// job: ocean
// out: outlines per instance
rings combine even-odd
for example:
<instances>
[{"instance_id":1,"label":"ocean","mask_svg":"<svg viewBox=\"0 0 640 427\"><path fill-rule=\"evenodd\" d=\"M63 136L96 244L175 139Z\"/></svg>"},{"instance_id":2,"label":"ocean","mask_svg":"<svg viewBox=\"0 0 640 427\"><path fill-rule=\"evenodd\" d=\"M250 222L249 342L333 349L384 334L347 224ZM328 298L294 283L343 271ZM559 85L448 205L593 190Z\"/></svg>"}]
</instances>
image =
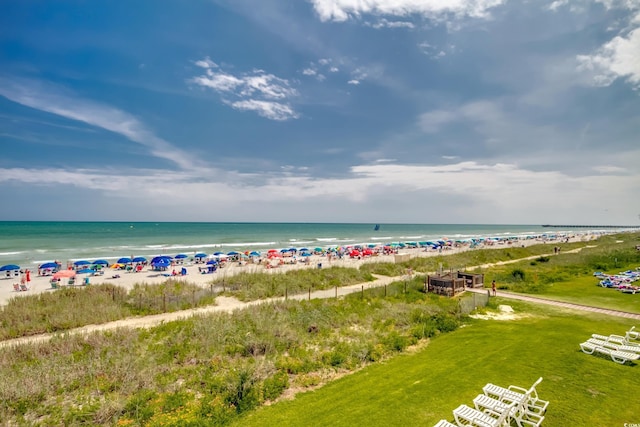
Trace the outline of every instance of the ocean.
<instances>
[{"instance_id":1,"label":"ocean","mask_svg":"<svg viewBox=\"0 0 640 427\"><path fill-rule=\"evenodd\" d=\"M444 238L458 240L483 237L504 237L563 233L563 230L545 228L540 225L421 224L372 224L324 223L203 223L181 222L22 222L0 222L0 265L16 264L23 268L35 268L42 263L57 260L64 264L68 261L105 259L112 262L121 257L187 254L238 251L264 251L272 248L307 247L311 248L416 241L430 241Z\"/></svg>"}]
</instances>

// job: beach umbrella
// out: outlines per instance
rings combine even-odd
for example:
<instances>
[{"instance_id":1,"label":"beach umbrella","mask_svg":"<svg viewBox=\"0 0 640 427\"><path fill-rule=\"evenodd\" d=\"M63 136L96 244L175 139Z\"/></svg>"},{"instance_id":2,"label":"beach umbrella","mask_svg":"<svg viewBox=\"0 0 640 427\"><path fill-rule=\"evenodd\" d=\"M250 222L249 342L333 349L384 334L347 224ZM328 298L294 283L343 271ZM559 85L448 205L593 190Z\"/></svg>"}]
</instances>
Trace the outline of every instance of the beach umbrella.
<instances>
[{"instance_id":1,"label":"beach umbrella","mask_svg":"<svg viewBox=\"0 0 640 427\"><path fill-rule=\"evenodd\" d=\"M206 258L208 255L205 253L196 253L194 257L197 258Z\"/></svg>"},{"instance_id":2,"label":"beach umbrella","mask_svg":"<svg viewBox=\"0 0 640 427\"><path fill-rule=\"evenodd\" d=\"M219 252L214 252L213 256L214 254L214 256L225 255L223 252L221 252L217 251Z\"/></svg>"},{"instance_id":3,"label":"beach umbrella","mask_svg":"<svg viewBox=\"0 0 640 427\"><path fill-rule=\"evenodd\" d=\"M270 249L269 248L268 253L274 253L279 252L275 249Z\"/></svg>"},{"instance_id":4,"label":"beach umbrella","mask_svg":"<svg viewBox=\"0 0 640 427\"><path fill-rule=\"evenodd\" d=\"M81 266L90 265L91 263L89 261L85 260L79 260L74 262L74 266Z\"/></svg>"},{"instance_id":5,"label":"beach umbrella","mask_svg":"<svg viewBox=\"0 0 640 427\"><path fill-rule=\"evenodd\" d=\"M92 263L95 265L102 265L109 266L109 262L103 259L98 259L100 260L96 260Z\"/></svg>"},{"instance_id":6,"label":"beach umbrella","mask_svg":"<svg viewBox=\"0 0 640 427\"><path fill-rule=\"evenodd\" d=\"M62 270L55 273L54 272L53 279L76 277L76 271L72 270Z\"/></svg>"},{"instance_id":7,"label":"beach umbrella","mask_svg":"<svg viewBox=\"0 0 640 427\"><path fill-rule=\"evenodd\" d=\"M75 272L78 274L82 274L93 273L96 271L90 268L85 268L77 271Z\"/></svg>"},{"instance_id":8,"label":"beach umbrella","mask_svg":"<svg viewBox=\"0 0 640 427\"><path fill-rule=\"evenodd\" d=\"M249 253L250 256L254 257L258 256L257 257L261 256L261 253L257 251L253 251Z\"/></svg>"},{"instance_id":9,"label":"beach umbrella","mask_svg":"<svg viewBox=\"0 0 640 427\"><path fill-rule=\"evenodd\" d=\"M239 255L239 252L235 251L231 251L227 253L228 256L232 256Z\"/></svg>"},{"instance_id":10,"label":"beach umbrella","mask_svg":"<svg viewBox=\"0 0 640 427\"><path fill-rule=\"evenodd\" d=\"M177 254L175 257L175 259L183 259L188 258L188 255L184 254Z\"/></svg>"},{"instance_id":11,"label":"beach umbrella","mask_svg":"<svg viewBox=\"0 0 640 427\"><path fill-rule=\"evenodd\" d=\"M145 262L148 260L144 257L140 256L132 259L132 262L137 263Z\"/></svg>"},{"instance_id":12,"label":"beach umbrella","mask_svg":"<svg viewBox=\"0 0 640 427\"><path fill-rule=\"evenodd\" d=\"M280 253L284 253L289 252L289 249L282 249L281 248Z\"/></svg>"},{"instance_id":13,"label":"beach umbrella","mask_svg":"<svg viewBox=\"0 0 640 427\"><path fill-rule=\"evenodd\" d=\"M167 262L165 263L170 263L172 259L170 256L163 255L161 256L157 256L153 258L152 257L151 264L154 264L162 260L165 261Z\"/></svg>"},{"instance_id":14,"label":"beach umbrella","mask_svg":"<svg viewBox=\"0 0 640 427\"><path fill-rule=\"evenodd\" d=\"M212 259L210 260L205 264L210 265L218 264L218 261L216 259Z\"/></svg>"},{"instance_id":15,"label":"beach umbrella","mask_svg":"<svg viewBox=\"0 0 640 427\"><path fill-rule=\"evenodd\" d=\"M318 252L322 252L323 250L324 249L320 247L316 247L315 246L314 251Z\"/></svg>"},{"instance_id":16,"label":"beach umbrella","mask_svg":"<svg viewBox=\"0 0 640 427\"><path fill-rule=\"evenodd\" d=\"M59 267L59 265L53 262L49 262L47 263L41 264L39 268L42 269L54 269Z\"/></svg>"},{"instance_id":17,"label":"beach umbrella","mask_svg":"<svg viewBox=\"0 0 640 427\"><path fill-rule=\"evenodd\" d=\"M123 258L119 258L117 261L118 264L127 264L132 263L132 259L128 257L121 257Z\"/></svg>"},{"instance_id":18,"label":"beach umbrella","mask_svg":"<svg viewBox=\"0 0 640 427\"><path fill-rule=\"evenodd\" d=\"M298 250L298 251L303 252L308 252L309 250L309 248L304 247L299 249Z\"/></svg>"},{"instance_id":19,"label":"beach umbrella","mask_svg":"<svg viewBox=\"0 0 640 427\"><path fill-rule=\"evenodd\" d=\"M9 265L5 265L1 267L0 266L0 271L7 271L20 270L20 268L18 265L10 264Z\"/></svg>"}]
</instances>

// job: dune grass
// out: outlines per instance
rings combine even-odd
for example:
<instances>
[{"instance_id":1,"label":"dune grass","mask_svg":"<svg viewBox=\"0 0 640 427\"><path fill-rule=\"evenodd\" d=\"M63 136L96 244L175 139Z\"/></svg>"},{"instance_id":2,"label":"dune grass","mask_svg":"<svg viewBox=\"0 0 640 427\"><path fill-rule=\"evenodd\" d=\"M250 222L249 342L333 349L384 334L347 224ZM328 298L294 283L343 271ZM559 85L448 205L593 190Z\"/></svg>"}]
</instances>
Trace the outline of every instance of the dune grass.
<instances>
[{"instance_id":1,"label":"dune grass","mask_svg":"<svg viewBox=\"0 0 640 427\"><path fill-rule=\"evenodd\" d=\"M634 324L628 320L509 301L500 301L513 306L516 311L527 316L518 320L505 321L489 320L473 320L463 328L434 338L426 348L414 354L403 354L381 364L377 364L335 381L320 389L298 395L296 399L257 409L236 422L233 426L299 426L316 425L349 426L359 425L382 426L433 425L442 418L453 421L452 410L462 403L472 405L472 401L488 381L505 387L512 384L527 387L539 377L545 378L538 388L540 397L551 402L546 415L544 426L620 426L638 421L636 392L640 379L640 367L616 364L610 360L582 353L577 345L594 333L622 333Z\"/></svg>"}]
</instances>

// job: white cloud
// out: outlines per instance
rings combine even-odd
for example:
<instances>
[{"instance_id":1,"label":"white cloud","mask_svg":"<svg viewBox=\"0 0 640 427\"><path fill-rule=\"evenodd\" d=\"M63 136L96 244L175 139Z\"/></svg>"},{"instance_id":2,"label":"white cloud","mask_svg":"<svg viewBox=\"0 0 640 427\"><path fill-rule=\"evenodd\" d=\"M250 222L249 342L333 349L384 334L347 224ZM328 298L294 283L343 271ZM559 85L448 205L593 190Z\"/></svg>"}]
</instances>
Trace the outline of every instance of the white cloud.
<instances>
[{"instance_id":1,"label":"white cloud","mask_svg":"<svg viewBox=\"0 0 640 427\"><path fill-rule=\"evenodd\" d=\"M341 22L360 17L362 15L380 15L405 17L411 15L419 15L429 19L439 19L449 16L460 18L464 17L479 18L488 18L490 9L502 4L505 0L379 0L356 1L352 0L312 0L313 6L321 21L332 21Z\"/></svg>"},{"instance_id":2,"label":"white cloud","mask_svg":"<svg viewBox=\"0 0 640 427\"><path fill-rule=\"evenodd\" d=\"M374 23L366 23L365 25L369 26L376 29L387 28L405 28L412 29L416 26L412 23L407 21L390 21L383 18Z\"/></svg>"},{"instance_id":3,"label":"white cloud","mask_svg":"<svg viewBox=\"0 0 640 427\"><path fill-rule=\"evenodd\" d=\"M360 83L360 81L355 79L351 79L353 80L349 80L347 83L351 85L359 85Z\"/></svg>"},{"instance_id":4,"label":"white cloud","mask_svg":"<svg viewBox=\"0 0 640 427\"><path fill-rule=\"evenodd\" d=\"M636 28L628 33L626 36L617 36L613 39L605 44L591 55L578 55L577 59L579 63L579 70L593 72L593 81L596 86L607 86L614 82L618 78L625 80L635 88L640 88L640 28Z\"/></svg>"},{"instance_id":5,"label":"white cloud","mask_svg":"<svg viewBox=\"0 0 640 427\"><path fill-rule=\"evenodd\" d=\"M146 206L147 220L155 220L167 206L179 207L184 220L199 220L215 207L216 212L227 212L228 218L238 218L238 207L242 206L241 212L255 212L273 205L276 217L260 217L264 220L290 220L281 206L296 206L296 213L320 201L332 209L337 205L345 207L345 213L366 211L376 205L376 215L392 215L392 209L385 213L378 201L406 198L412 201L411 219L416 219L441 199L454 197L463 201L461 210L447 209L447 217L436 219L496 223L537 222L547 218L557 218L559 205L563 207L562 214L585 218L584 214L602 206L618 206L621 199L629 201L621 211L626 215L635 214L640 207L640 201L630 201L627 196L640 191L640 175L621 174L615 168L609 171L602 170L591 176L573 177L556 171L540 172L520 168L514 164L466 162L441 165L405 165L393 163L391 159L378 159L374 164L354 166L346 178L311 178L306 170L284 166L281 174L259 177L249 174L230 174L227 181L214 180L194 171L147 171L133 173L124 171L37 169L0 169L0 183L17 182L54 187L67 186L101 192L101 197L112 200L126 216L129 205Z\"/></svg>"},{"instance_id":6,"label":"white cloud","mask_svg":"<svg viewBox=\"0 0 640 427\"><path fill-rule=\"evenodd\" d=\"M311 76L315 76L317 73L317 71L313 69L309 68L307 68L302 71L303 76L304 75Z\"/></svg>"},{"instance_id":7,"label":"white cloud","mask_svg":"<svg viewBox=\"0 0 640 427\"><path fill-rule=\"evenodd\" d=\"M152 155L168 160L185 169L193 168L200 163L191 156L154 134L148 129L134 116L121 110L96 102L80 98L76 95L59 87L36 80L0 78L0 94L10 100L25 106L91 125L123 136L128 139L149 148Z\"/></svg>"},{"instance_id":8,"label":"white cloud","mask_svg":"<svg viewBox=\"0 0 640 427\"><path fill-rule=\"evenodd\" d=\"M195 61L195 65L205 69L212 68L217 68L218 66L215 62L211 61L209 57L205 57L205 59L201 60Z\"/></svg>"},{"instance_id":9,"label":"white cloud","mask_svg":"<svg viewBox=\"0 0 640 427\"><path fill-rule=\"evenodd\" d=\"M440 131L442 127L450 123L456 119L456 115L452 112L444 110L433 110L435 111L426 112L419 116L418 123L420 127L424 132L431 133L435 133Z\"/></svg>"},{"instance_id":10,"label":"white cloud","mask_svg":"<svg viewBox=\"0 0 640 427\"><path fill-rule=\"evenodd\" d=\"M334 73L338 72L340 68L333 66L329 68L329 72Z\"/></svg>"},{"instance_id":11,"label":"white cloud","mask_svg":"<svg viewBox=\"0 0 640 427\"><path fill-rule=\"evenodd\" d=\"M299 116L290 106L280 103L261 100L249 99L251 100L246 100L231 102L227 102L235 109L245 111L255 111L261 116L272 120L281 121L285 121L291 119L298 118Z\"/></svg>"},{"instance_id":12,"label":"white cloud","mask_svg":"<svg viewBox=\"0 0 640 427\"><path fill-rule=\"evenodd\" d=\"M203 87L209 88L223 95L235 98L231 100L223 98L223 102L238 110L256 112L263 117L279 121L297 118L299 115L288 102L290 100L298 95L298 91L292 87L288 80L266 73L262 70L254 70L250 73L235 75L223 71L214 63L207 58L199 62L205 65L206 70L205 74L191 78L190 82ZM306 75L314 75L315 70L308 68L302 71Z\"/></svg>"}]
</instances>

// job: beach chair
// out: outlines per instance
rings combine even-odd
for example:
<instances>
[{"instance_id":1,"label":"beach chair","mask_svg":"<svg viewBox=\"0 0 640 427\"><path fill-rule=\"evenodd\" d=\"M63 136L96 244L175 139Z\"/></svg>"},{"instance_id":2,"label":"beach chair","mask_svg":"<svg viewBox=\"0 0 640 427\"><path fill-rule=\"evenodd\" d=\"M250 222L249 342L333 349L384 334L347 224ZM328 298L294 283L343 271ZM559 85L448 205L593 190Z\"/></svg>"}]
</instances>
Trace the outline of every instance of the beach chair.
<instances>
[{"instance_id":1,"label":"beach chair","mask_svg":"<svg viewBox=\"0 0 640 427\"><path fill-rule=\"evenodd\" d=\"M50 284L51 284L51 288L56 289L60 288L59 287L59 284L57 279L51 279Z\"/></svg>"},{"instance_id":2,"label":"beach chair","mask_svg":"<svg viewBox=\"0 0 640 427\"><path fill-rule=\"evenodd\" d=\"M69 278L68 283L68 285L72 286L75 285L75 278L73 277L71 278Z\"/></svg>"},{"instance_id":3,"label":"beach chair","mask_svg":"<svg viewBox=\"0 0 640 427\"><path fill-rule=\"evenodd\" d=\"M14 283L13 285L14 291L20 292L21 291L20 286L18 283Z\"/></svg>"},{"instance_id":4,"label":"beach chair","mask_svg":"<svg viewBox=\"0 0 640 427\"><path fill-rule=\"evenodd\" d=\"M479 411L491 410L498 413L502 413L505 411L511 411L509 418L515 420L519 427L531 426L534 427L539 427L544 419L544 416L532 412L528 410L525 404L526 400L524 397L520 403L514 403L510 405L488 396L484 394L479 394L473 401L475 408Z\"/></svg>"},{"instance_id":5,"label":"beach chair","mask_svg":"<svg viewBox=\"0 0 640 427\"><path fill-rule=\"evenodd\" d=\"M613 342L589 338L586 343L591 344L602 347L608 348L613 350L629 352L634 353L640 353L640 346L629 345L621 344L616 343L618 342Z\"/></svg>"},{"instance_id":6,"label":"beach chair","mask_svg":"<svg viewBox=\"0 0 640 427\"><path fill-rule=\"evenodd\" d=\"M533 414L541 415L545 412L549 402L544 400L540 399L537 393L536 387L542 382L543 378L541 377L527 390L519 386L510 385L506 388L489 383L483 387L483 393L488 396L496 399L508 404L514 403L517 404L522 404L526 410Z\"/></svg>"},{"instance_id":7,"label":"beach chair","mask_svg":"<svg viewBox=\"0 0 640 427\"><path fill-rule=\"evenodd\" d=\"M581 350L585 353L594 355L599 354L604 356L608 356L615 362L621 364L625 364L626 362L638 360L640 358L640 354L636 353L629 352L616 350L609 348L596 345L587 341L588 342L581 343L580 346Z\"/></svg>"},{"instance_id":8,"label":"beach chair","mask_svg":"<svg viewBox=\"0 0 640 427\"><path fill-rule=\"evenodd\" d=\"M434 427L459 427L455 424L453 424L448 421L443 419L444 420L440 420Z\"/></svg>"},{"instance_id":9,"label":"beach chair","mask_svg":"<svg viewBox=\"0 0 640 427\"><path fill-rule=\"evenodd\" d=\"M640 348L640 343L631 342L627 340L626 336L622 336L613 334L607 336L598 334L592 334L592 339L600 340L618 345L626 345L635 346Z\"/></svg>"},{"instance_id":10,"label":"beach chair","mask_svg":"<svg viewBox=\"0 0 640 427\"><path fill-rule=\"evenodd\" d=\"M513 404L508 405L508 409L501 413L488 409L481 411L463 404L452 411L457 424L460 426L481 427L506 427L510 425L510 415L512 412Z\"/></svg>"},{"instance_id":11,"label":"beach chair","mask_svg":"<svg viewBox=\"0 0 640 427\"><path fill-rule=\"evenodd\" d=\"M20 291L28 291L28 286L27 288L26 284L20 284Z\"/></svg>"}]
</instances>

